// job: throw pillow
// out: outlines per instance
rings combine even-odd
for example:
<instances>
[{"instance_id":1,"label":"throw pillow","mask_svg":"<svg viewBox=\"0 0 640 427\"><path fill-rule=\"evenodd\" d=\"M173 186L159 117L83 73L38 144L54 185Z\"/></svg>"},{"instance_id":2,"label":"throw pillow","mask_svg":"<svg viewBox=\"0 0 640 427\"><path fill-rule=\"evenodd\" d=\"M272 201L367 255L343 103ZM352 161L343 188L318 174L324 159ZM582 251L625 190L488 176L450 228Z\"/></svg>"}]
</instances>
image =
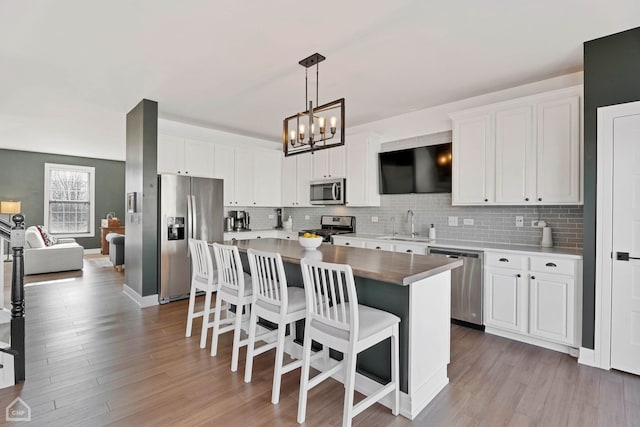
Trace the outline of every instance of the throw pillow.
<instances>
[{"instance_id":1,"label":"throw pillow","mask_svg":"<svg viewBox=\"0 0 640 427\"><path fill-rule=\"evenodd\" d=\"M37 227L44 241L46 246L50 246L54 245L58 243L58 239L54 236L49 233L47 229L43 226L38 225Z\"/></svg>"}]
</instances>

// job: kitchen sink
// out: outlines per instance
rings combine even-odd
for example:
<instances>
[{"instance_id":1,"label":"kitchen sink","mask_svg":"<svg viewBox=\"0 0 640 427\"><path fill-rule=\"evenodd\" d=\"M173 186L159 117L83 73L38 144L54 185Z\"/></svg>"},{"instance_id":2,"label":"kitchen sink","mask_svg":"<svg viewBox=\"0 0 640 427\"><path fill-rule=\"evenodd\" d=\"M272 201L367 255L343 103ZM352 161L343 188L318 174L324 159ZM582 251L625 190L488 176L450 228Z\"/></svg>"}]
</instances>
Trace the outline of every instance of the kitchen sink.
<instances>
[{"instance_id":1,"label":"kitchen sink","mask_svg":"<svg viewBox=\"0 0 640 427\"><path fill-rule=\"evenodd\" d=\"M398 235L392 235L390 236L383 236L377 237L377 239L384 240L409 241L418 242L429 242L432 240L428 238L423 236Z\"/></svg>"}]
</instances>

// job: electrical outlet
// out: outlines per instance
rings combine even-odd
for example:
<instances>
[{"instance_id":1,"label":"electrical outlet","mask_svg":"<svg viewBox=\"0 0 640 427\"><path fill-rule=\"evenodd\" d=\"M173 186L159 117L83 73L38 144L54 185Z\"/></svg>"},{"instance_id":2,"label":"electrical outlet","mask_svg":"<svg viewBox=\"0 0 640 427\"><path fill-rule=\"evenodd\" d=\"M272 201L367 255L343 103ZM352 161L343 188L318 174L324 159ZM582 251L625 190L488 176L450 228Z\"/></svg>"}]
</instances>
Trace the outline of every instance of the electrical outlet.
<instances>
[{"instance_id":1,"label":"electrical outlet","mask_svg":"<svg viewBox=\"0 0 640 427\"><path fill-rule=\"evenodd\" d=\"M375 222L374 223L378 222L378 217L376 216L372 216L371 218L371 222Z\"/></svg>"},{"instance_id":2,"label":"electrical outlet","mask_svg":"<svg viewBox=\"0 0 640 427\"><path fill-rule=\"evenodd\" d=\"M522 216L516 216L516 227L523 227L524 225L524 217Z\"/></svg>"},{"instance_id":3,"label":"electrical outlet","mask_svg":"<svg viewBox=\"0 0 640 427\"><path fill-rule=\"evenodd\" d=\"M304 219L306 220L310 220L310 216L309 215L305 215Z\"/></svg>"},{"instance_id":4,"label":"electrical outlet","mask_svg":"<svg viewBox=\"0 0 640 427\"><path fill-rule=\"evenodd\" d=\"M538 227L538 220L534 220L532 221L531 222L531 227Z\"/></svg>"},{"instance_id":5,"label":"electrical outlet","mask_svg":"<svg viewBox=\"0 0 640 427\"><path fill-rule=\"evenodd\" d=\"M268 217L268 219L274 219L274 214L269 214Z\"/></svg>"},{"instance_id":6,"label":"electrical outlet","mask_svg":"<svg viewBox=\"0 0 640 427\"><path fill-rule=\"evenodd\" d=\"M473 226L474 224L474 219L464 219L463 222L464 225L469 226Z\"/></svg>"},{"instance_id":7,"label":"electrical outlet","mask_svg":"<svg viewBox=\"0 0 640 427\"><path fill-rule=\"evenodd\" d=\"M449 216L448 219L448 225L451 226L458 226L458 217L456 216Z\"/></svg>"}]
</instances>

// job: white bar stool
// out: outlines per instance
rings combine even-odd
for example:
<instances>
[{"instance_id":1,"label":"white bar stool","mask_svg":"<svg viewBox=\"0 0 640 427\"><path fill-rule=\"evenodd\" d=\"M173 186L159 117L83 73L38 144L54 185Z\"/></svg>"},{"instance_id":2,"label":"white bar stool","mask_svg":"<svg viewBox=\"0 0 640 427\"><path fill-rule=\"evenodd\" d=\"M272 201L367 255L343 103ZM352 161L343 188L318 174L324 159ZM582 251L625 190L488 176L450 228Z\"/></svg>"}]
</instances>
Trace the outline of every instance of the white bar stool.
<instances>
[{"instance_id":1,"label":"white bar stool","mask_svg":"<svg viewBox=\"0 0 640 427\"><path fill-rule=\"evenodd\" d=\"M217 293L213 327L211 356L217 356L218 335L234 330L231 371L237 371L239 354L239 348L248 343L248 339L240 340L243 307L247 306L248 311L252 300L252 290L251 277L243 272L241 260L236 246L213 243L213 249L218 271L218 282L219 288ZM221 305L223 301L236 306L235 316L220 320ZM220 325L228 325L223 327Z\"/></svg>"},{"instance_id":2,"label":"white bar stool","mask_svg":"<svg viewBox=\"0 0 640 427\"><path fill-rule=\"evenodd\" d=\"M250 383L252 375L253 358L271 349L276 348L272 393L272 403L277 404L279 400L282 375L302 365L302 360L297 360L284 365L283 363L286 327L290 323L291 327L290 337L294 335L293 330L296 321L305 319L306 315L304 289L300 287L288 287L284 268L280 254L249 249L248 256L253 286L253 300L249 328L249 339L246 359L245 382ZM258 318L262 318L278 325L278 329L256 336ZM264 340L273 337L277 335L276 341L255 348L255 339Z\"/></svg>"},{"instance_id":3,"label":"white bar stool","mask_svg":"<svg viewBox=\"0 0 640 427\"><path fill-rule=\"evenodd\" d=\"M350 426L354 417L389 393L394 392L392 413L397 416L399 405L399 317L381 310L358 304L352 269L349 265L334 264L302 259L301 264L306 297L306 308L307 314L303 350L303 357L297 422L304 423L306 414L307 394L309 390L341 369L345 371L345 393L343 413L343 426ZM353 406L357 353L391 337L391 381ZM343 362L309 379L311 348L312 339L344 354Z\"/></svg>"},{"instance_id":4,"label":"white bar stool","mask_svg":"<svg viewBox=\"0 0 640 427\"><path fill-rule=\"evenodd\" d=\"M211 306L211 300L213 292L218 292L218 286L208 244L203 240L189 239L189 249L191 257L192 273L186 332L186 337L190 337L192 333L193 318L203 317L200 342L200 348L206 348L207 331L213 324L210 320L210 315L214 310ZM205 291L205 301L203 310L198 312L194 312L195 300L197 291Z\"/></svg>"}]
</instances>

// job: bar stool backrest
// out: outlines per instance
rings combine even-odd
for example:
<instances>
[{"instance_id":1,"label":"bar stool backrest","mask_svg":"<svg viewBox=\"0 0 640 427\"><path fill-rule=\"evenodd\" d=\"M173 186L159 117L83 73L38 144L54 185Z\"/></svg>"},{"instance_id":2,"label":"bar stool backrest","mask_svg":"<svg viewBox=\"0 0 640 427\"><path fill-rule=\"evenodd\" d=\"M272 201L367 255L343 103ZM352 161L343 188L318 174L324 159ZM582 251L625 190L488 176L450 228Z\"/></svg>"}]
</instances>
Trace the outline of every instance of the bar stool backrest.
<instances>
[{"instance_id":1,"label":"bar stool backrest","mask_svg":"<svg viewBox=\"0 0 640 427\"><path fill-rule=\"evenodd\" d=\"M233 245L225 245L214 243L213 245L218 273L219 286L230 288L230 290L238 292L238 295L245 295L245 285L244 276L241 259L237 247Z\"/></svg>"},{"instance_id":2,"label":"bar stool backrest","mask_svg":"<svg viewBox=\"0 0 640 427\"><path fill-rule=\"evenodd\" d=\"M286 308L288 303L287 282L283 264L279 253L267 252L250 249L247 251L252 278L254 301L261 301L274 306L279 309Z\"/></svg>"},{"instance_id":3,"label":"bar stool backrest","mask_svg":"<svg viewBox=\"0 0 640 427\"><path fill-rule=\"evenodd\" d=\"M205 240L189 239L189 248L191 256L192 266L192 281L198 281L204 284L212 285L215 280L215 273L208 244Z\"/></svg>"}]
</instances>

